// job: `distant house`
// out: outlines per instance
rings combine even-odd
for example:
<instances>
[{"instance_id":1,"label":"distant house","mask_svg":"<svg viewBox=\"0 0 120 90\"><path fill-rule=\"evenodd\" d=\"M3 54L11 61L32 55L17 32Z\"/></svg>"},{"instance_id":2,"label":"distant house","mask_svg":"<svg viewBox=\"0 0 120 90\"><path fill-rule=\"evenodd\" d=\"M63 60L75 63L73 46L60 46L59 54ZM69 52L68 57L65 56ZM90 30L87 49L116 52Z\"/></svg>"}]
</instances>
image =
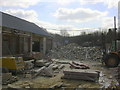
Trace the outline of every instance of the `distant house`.
<instances>
[{"instance_id":1,"label":"distant house","mask_svg":"<svg viewBox=\"0 0 120 90\"><path fill-rule=\"evenodd\" d=\"M2 22L0 25L1 28L2 26L2 56L18 56L22 55L29 56L29 55L38 54L38 57L37 58L41 57L46 54L47 51L51 49L52 49L52 45L53 41L51 34L50 34L43 28L42 28L31 22L29 22L25 20L19 18L2 12L0 12L0 19Z\"/></svg>"}]
</instances>

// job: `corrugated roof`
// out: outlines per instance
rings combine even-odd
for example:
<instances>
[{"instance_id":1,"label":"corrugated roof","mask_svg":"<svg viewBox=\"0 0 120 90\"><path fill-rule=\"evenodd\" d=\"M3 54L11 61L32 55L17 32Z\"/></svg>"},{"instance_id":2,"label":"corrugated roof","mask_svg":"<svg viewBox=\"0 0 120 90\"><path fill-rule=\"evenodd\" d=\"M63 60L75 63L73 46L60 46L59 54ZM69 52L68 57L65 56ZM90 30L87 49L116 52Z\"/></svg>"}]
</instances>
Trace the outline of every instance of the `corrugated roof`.
<instances>
[{"instance_id":1,"label":"corrugated roof","mask_svg":"<svg viewBox=\"0 0 120 90\"><path fill-rule=\"evenodd\" d=\"M36 34L42 35L43 36L47 36L51 37L51 35L46 31L42 28L33 23L27 21L19 18L5 13L1 12L0 11L0 15L2 13L2 17L0 17L1 18L3 19L1 19L0 20L2 20L2 26L3 26L16 29L19 30L20 30L33 33Z\"/></svg>"}]
</instances>

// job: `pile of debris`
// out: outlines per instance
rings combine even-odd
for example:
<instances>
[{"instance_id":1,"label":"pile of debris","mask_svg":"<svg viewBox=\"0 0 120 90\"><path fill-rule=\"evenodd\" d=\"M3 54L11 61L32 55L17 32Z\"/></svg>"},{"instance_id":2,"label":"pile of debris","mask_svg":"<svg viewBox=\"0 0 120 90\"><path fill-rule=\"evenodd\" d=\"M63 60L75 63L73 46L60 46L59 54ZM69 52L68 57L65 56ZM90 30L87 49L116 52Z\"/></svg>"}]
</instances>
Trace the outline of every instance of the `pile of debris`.
<instances>
[{"instance_id":1,"label":"pile of debris","mask_svg":"<svg viewBox=\"0 0 120 90\"><path fill-rule=\"evenodd\" d=\"M50 51L50 53L48 55L49 57L57 59L66 59L73 60L77 59L82 60L88 59L92 60L96 60L102 58L102 50L99 49L101 48L95 47L82 47L76 44L72 43L73 44L69 44L56 49Z\"/></svg>"},{"instance_id":2,"label":"pile of debris","mask_svg":"<svg viewBox=\"0 0 120 90\"><path fill-rule=\"evenodd\" d=\"M44 60L40 60L32 61L33 60L25 62L26 69L25 74L25 79L26 77L30 78L34 78L40 75L43 76L53 77L54 76L54 72L56 72L56 70L60 70L64 68L64 65L62 64L57 63L59 64L56 63L58 62L50 61L52 62Z\"/></svg>"}]
</instances>

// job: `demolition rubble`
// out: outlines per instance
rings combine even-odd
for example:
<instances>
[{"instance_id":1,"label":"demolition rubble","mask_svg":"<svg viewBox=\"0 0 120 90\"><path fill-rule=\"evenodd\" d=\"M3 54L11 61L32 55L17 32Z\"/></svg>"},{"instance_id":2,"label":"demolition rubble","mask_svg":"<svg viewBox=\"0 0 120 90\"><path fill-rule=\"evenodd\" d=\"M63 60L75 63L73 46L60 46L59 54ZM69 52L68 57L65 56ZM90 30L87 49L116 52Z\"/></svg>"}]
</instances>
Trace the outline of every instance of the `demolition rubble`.
<instances>
[{"instance_id":1,"label":"demolition rubble","mask_svg":"<svg viewBox=\"0 0 120 90\"><path fill-rule=\"evenodd\" d=\"M90 60L88 59L93 60L97 60L101 58L102 56L102 52L100 48L96 47L83 47L77 45L77 44L71 43L73 44L69 44L55 49L50 51L49 55L51 58L60 59L77 60L75 59L83 60L87 60L85 59Z\"/></svg>"},{"instance_id":2,"label":"demolition rubble","mask_svg":"<svg viewBox=\"0 0 120 90\"><path fill-rule=\"evenodd\" d=\"M100 62L97 61L100 60L102 56L102 52L99 48L95 47L83 47L79 46L76 44L69 44L51 51L47 56L47 57L49 56L50 57L45 59L39 60L34 60L25 61L25 70L24 70L20 73L17 75L15 75L9 72L4 72L3 75L3 85L6 85L7 88L46 88L44 87L49 88L55 89L58 88L69 88L71 87L80 88L78 87L87 88L85 87L89 88L91 87L96 88L100 88L110 81L106 79L108 75L104 76L101 74L103 73L100 65ZM106 80L108 81L104 81L104 77ZM91 60L93 60L91 65ZM107 68L105 72L109 71L107 70ZM98 65L97 69L95 66L97 66ZM98 63L93 63L96 62ZM70 81L73 80L72 82ZM68 60L65 60L66 59ZM87 62L89 63L86 63Z\"/></svg>"}]
</instances>

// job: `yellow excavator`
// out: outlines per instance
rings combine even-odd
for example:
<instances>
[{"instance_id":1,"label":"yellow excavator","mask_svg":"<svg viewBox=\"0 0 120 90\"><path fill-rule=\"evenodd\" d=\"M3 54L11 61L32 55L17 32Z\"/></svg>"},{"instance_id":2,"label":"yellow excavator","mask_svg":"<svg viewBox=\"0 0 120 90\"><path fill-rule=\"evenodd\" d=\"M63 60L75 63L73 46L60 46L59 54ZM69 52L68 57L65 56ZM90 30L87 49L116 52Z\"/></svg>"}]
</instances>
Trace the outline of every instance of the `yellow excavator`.
<instances>
[{"instance_id":1,"label":"yellow excavator","mask_svg":"<svg viewBox=\"0 0 120 90\"><path fill-rule=\"evenodd\" d=\"M114 23L115 37L114 42L112 46L113 46L114 50L112 52L105 54L107 53L104 53L103 58L103 60L106 66L111 68L116 67L119 65L120 61L120 38L119 36L117 40L117 38L116 35L117 37L116 30L117 30L116 25L116 17L114 17ZM119 47L119 48L118 49L118 47ZM105 49L105 51L106 51L106 50Z\"/></svg>"},{"instance_id":2,"label":"yellow excavator","mask_svg":"<svg viewBox=\"0 0 120 90\"><path fill-rule=\"evenodd\" d=\"M105 55L104 60L104 62L106 66L111 68L116 67L119 65L120 61L120 51L116 52L110 52L109 54Z\"/></svg>"}]
</instances>

